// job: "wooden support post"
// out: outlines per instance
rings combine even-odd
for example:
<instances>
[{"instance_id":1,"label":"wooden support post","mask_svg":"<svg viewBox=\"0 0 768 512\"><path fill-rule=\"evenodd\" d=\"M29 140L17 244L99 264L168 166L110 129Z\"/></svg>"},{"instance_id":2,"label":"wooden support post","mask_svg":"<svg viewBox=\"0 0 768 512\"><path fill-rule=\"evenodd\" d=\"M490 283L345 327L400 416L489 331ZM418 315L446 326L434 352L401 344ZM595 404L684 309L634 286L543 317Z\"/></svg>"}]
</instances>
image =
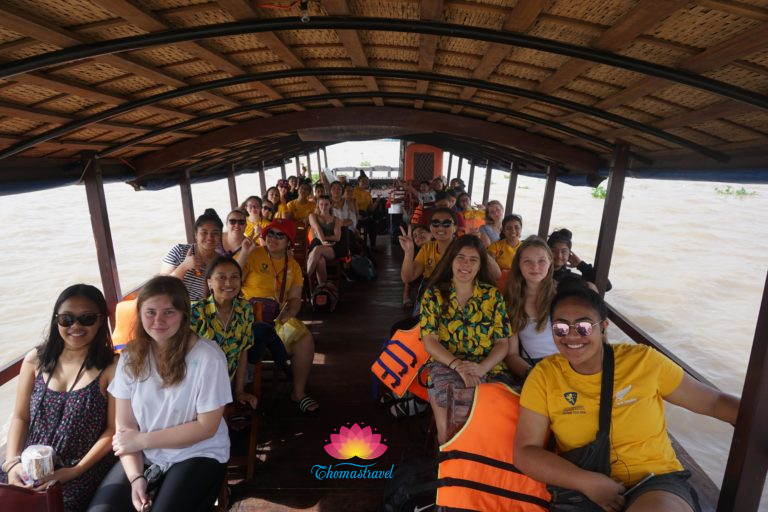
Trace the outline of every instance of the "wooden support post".
<instances>
[{"instance_id":1,"label":"wooden support post","mask_svg":"<svg viewBox=\"0 0 768 512\"><path fill-rule=\"evenodd\" d=\"M459 156L458 159L457 173L456 178L461 180L462 174L463 158ZM450 181L449 184L450 186Z\"/></svg>"},{"instance_id":2,"label":"wooden support post","mask_svg":"<svg viewBox=\"0 0 768 512\"><path fill-rule=\"evenodd\" d=\"M317 152L317 165L319 173L321 170L322 172L323 167L321 162L321 158L320 149L318 149Z\"/></svg>"},{"instance_id":3,"label":"wooden support post","mask_svg":"<svg viewBox=\"0 0 768 512\"><path fill-rule=\"evenodd\" d=\"M546 240L549 229L554 198L558 168L554 165L549 165L547 171L547 178L542 206L541 214L539 223L538 236Z\"/></svg>"},{"instance_id":4,"label":"wooden support post","mask_svg":"<svg viewBox=\"0 0 768 512\"><path fill-rule=\"evenodd\" d=\"M258 164L259 181L262 199L266 199L267 188L266 183L264 163L263 161L259 161ZM274 206L277 207L277 205Z\"/></svg>"},{"instance_id":5,"label":"wooden support post","mask_svg":"<svg viewBox=\"0 0 768 512\"><path fill-rule=\"evenodd\" d=\"M312 170L310 158L310 154L308 153L305 154L305 155L307 163L306 170L307 168L307 176L311 178L312 174Z\"/></svg>"},{"instance_id":6,"label":"wooden support post","mask_svg":"<svg viewBox=\"0 0 768 512\"><path fill-rule=\"evenodd\" d=\"M95 245L103 292L109 309L110 323L114 328L115 324L114 314L116 305L122 298L113 243L100 166L97 159L90 157L85 163L86 169L83 176Z\"/></svg>"},{"instance_id":7,"label":"wooden support post","mask_svg":"<svg viewBox=\"0 0 768 512\"><path fill-rule=\"evenodd\" d=\"M328 168L328 160L326 147L325 146L322 148L323 152L325 168Z\"/></svg>"},{"instance_id":8,"label":"wooden support post","mask_svg":"<svg viewBox=\"0 0 768 512\"><path fill-rule=\"evenodd\" d=\"M297 177L301 177L303 176L300 162L299 157L297 154L295 157L295 161L296 173Z\"/></svg>"},{"instance_id":9,"label":"wooden support post","mask_svg":"<svg viewBox=\"0 0 768 512\"><path fill-rule=\"evenodd\" d=\"M622 141L617 141L613 154L607 189L595 258L595 266L596 276L595 283L600 293L604 295L610 267L615 240L623 192L625 177L629 156L629 145Z\"/></svg>"},{"instance_id":10,"label":"wooden support post","mask_svg":"<svg viewBox=\"0 0 768 512\"><path fill-rule=\"evenodd\" d=\"M449 183L450 183L452 167L453 154L449 153L448 165L446 178L448 182Z\"/></svg>"},{"instance_id":11,"label":"wooden support post","mask_svg":"<svg viewBox=\"0 0 768 512\"><path fill-rule=\"evenodd\" d=\"M517 164L513 161L510 165L508 188L508 190L505 208L505 216L513 213L514 204L514 200L516 189L518 175Z\"/></svg>"},{"instance_id":12,"label":"wooden support post","mask_svg":"<svg viewBox=\"0 0 768 512\"><path fill-rule=\"evenodd\" d=\"M281 162L281 175L282 179L286 179L287 178L285 161L283 159Z\"/></svg>"},{"instance_id":13,"label":"wooden support post","mask_svg":"<svg viewBox=\"0 0 768 512\"><path fill-rule=\"evenodd\" d=\"M399 166L398 174L397 179L405 179L405 172L406 152L408 144L404 140L400 141ZM388 172L388 179L390 176L390 172Z\"/></svg>"},{"instance_id":14,"label":"wooden support post","mask_svg":"<svg viewBox=\"0 0 768 512\"><path fill-rule=\"evenodd\" d=\"M231 208L233 211L239 207L237 191L236 184L235 169L235 165L233 163L227 176L228 182L229 193Z\"/></svg>"},{"instance_id":15,"label":"wooden support post","mask_svg":"<svg viewBox=\"0 0 768 512\"><path fill-rule=\"evenodd\" d=\"M472 198L472 197L474 177L475 175L475 161L473 157L470 161L470 168L469 181L466 190L470 197L470 202Z\"/></svg>"},{"instance_id":16,"label":"wooden support post","mask_svg":"<svg viewBox=\"0 0 768 512\"><path fill-rule=\"evenodd\" d=\"M491 184L492 173L493 169L493 162L489 159L487 163L482 202L484 204L488 203Z\"/></svg>"},{"instance_id":17,"label":"wooden support post","mask_svg":"<svg viewBox=\"0 0 768 512\"><path fill-rule=\"evenodd\" d=\"M768 407L768 275L767 273L748 366L741 398L740 407L716 512L747 511L758 511L768 468L768 416L765 412Z\"/></svg>"},{"instance_id":18,"label":"wooden support post","mask_svg":"<svg viewBox=\"0 0 768 512\"><path fill-rule=\"evenodd\" d=\"M195 221L194 211L189 172L185 170L179 182L181 196L184 221L187 243L194 243L195 241L194 225Z\"/></svg>"}]
</instances>

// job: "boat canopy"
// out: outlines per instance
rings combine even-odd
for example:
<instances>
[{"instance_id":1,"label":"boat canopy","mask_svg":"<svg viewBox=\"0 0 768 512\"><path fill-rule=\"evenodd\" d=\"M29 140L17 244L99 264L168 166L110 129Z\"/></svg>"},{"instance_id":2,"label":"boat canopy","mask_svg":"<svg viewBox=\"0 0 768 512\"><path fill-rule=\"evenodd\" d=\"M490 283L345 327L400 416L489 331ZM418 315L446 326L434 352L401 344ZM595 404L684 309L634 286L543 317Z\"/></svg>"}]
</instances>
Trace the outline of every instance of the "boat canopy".
<instances>
[{"instance_id":1,"label":"boat canopy","mask_svg":"<svg viewBox=\"0 0 768 512\"><path fill-rule=\"evenodd\" d=\"M160 189L186 179L194 183L281 165L289 158L308 155L336 142L391 137L435 146L476 163L542 177L555 168L558 180L594 186L604 177L617 143L630 144L628 176L667 179L701 179L739 183L766 182L768 129L768 8L762 4L719 0L519 0L505 3L492 0L381 0L351 1L147 0L140 2L105 0L15 0L0 7L0 195L78 182L89 162L98 162L104 181L126 181L138 189Z\"/></svg>"}]
</instances>

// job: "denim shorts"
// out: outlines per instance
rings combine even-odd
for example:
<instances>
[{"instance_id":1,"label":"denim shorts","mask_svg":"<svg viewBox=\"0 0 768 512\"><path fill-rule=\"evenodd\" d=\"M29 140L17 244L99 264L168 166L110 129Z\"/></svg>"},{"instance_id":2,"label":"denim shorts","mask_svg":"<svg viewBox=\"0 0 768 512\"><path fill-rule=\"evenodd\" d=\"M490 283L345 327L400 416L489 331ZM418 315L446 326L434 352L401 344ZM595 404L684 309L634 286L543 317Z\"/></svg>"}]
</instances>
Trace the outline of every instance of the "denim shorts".
<instances>
[{"instance_id":1,"label":"denim shorts","mask_svg":"<svg viewBox=\"0 0 768 512\"><path fill-rule=\"evenodd\" d=\"M671 493L685 500L694 512L701 512L697 494L688 481L690 475L690 471L680 471L655 476L643 483L627 497L626 504L627 508L643 494L652 491L663 491Z\"/></svg>"}]
</instances>

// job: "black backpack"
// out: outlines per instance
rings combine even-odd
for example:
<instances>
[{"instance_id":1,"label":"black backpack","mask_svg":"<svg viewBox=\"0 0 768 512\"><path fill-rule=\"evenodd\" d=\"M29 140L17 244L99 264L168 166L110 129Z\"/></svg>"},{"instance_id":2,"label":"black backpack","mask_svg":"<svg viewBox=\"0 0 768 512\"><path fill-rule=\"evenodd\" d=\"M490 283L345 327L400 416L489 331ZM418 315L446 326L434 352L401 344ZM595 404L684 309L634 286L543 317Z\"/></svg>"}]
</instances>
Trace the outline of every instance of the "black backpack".
<instances>
[{"instance_id":1,"label":"black backpack","mask_svg":"<svg viewBox=\"0 0 768 512\"><path fill-rule=\"evenodd\" d=\"M333 283L329 282L318 286L313 290L311 301L313 311L320 313L330 313L335 310L338 300L338 290Z\"/></svg>"},{"instance_id":2,"label":"black backpack","mask_svg":"<svg viewBox=\"0 0 768 512\"><path fill-rule=\"evenodd\" d=\"M387 480L384 489L384 497L379 512L411 512L415 510L427 512L434 512L436 508L436 497L438 466L436 459L432 457L422 456L417 456L403 460L395 468L392 479Z\"/></svg>"},{"instance_id":3,"label":"black backpack","mask_svg":"<svg viewBox=\"0 0 768 512\"><path fill-rule=\"evenodd\" d=\"M367 257L360 255L354 255L352 257L348 271L349 276L354 280L367 281L373 281L377 279L377 272L373 262Z\"/></svg>"}]
</instances>

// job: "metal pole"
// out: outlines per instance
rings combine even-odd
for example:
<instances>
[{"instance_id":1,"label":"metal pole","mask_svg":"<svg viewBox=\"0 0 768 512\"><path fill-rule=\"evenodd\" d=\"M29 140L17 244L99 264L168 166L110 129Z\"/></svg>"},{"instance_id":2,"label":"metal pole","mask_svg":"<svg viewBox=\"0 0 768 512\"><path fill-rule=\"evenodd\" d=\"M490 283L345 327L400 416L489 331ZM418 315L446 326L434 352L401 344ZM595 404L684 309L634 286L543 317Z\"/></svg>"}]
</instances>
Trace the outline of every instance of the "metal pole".
<instances>
[{"instance_id":1,"label":"metal pole","mask_svg":"<svg viewBox=\"0 0 768 512\"><path fill-rule=\"evenodd\" d=\"M239 206L237 193L235 173L235 166L236 165L232 164L227 176L228 180L228 184L231 207L232 210L236 210Z\"/></svg>"},{"instance_id":2,"label":"metal pole","mask_svg":"<svg viewBox=\"0 0 768 512\"><path fill-rule=\"evenodd\" d=\"M103 291L108 306L111 326L115 326L114 312L116 305L122 298L116 260L103 185L103 181L99 161L91 157L85 163L86 169L83 176L95 245Z\"/></svg>"},{"instance_id":3,"label":"metal pole","mask_svg":"<svg viewBox=\"0 0 768 512\"><path fill-rule=\"evenodd\" d=\"M474 178L475 174L475 161L473 157L470 161L470 170L469 181L467 189L467 193L469 194L471 201L472 195Z\"/></svg>"},{"instance_id":4,"label":"metal pole","mask_svg":"<svg viewBox=\"0 0 768 512\"><path fill-rule=\"evenodd\" d=\"M552 208L553 204L558 170L557 166L549 165L547 171L547 178L539 224L538 236L545 239L548 233L550 224Z\"/></svg>"},{"instance_id":5,"label":"metal pole","mask_svg":"<svg viewBox=\"0 0 768 512\"><path fill-rule=\"evenodd\" d=\"M281 165L281 175L282 179L286 179L287 175L286 172L286 168L285 161L283 160L280 165Z\"/></svg>"},{"instance_id":6,"label":"metal pole","mask_svg":"<svg viewBox=\"0 0 768 512\"><path fill-rule=\"evenodd\" d=\"M185 170L182 175L179 182L182 203L182 207L187 243L195 243L194 223L195 221L189 171Z\"/></svg>"},{"instance_id":7,"label":"metal pole","mask_svg":"<svg viewBox=\"0 0 768 512\"><path fill-rule=\"evenodd\" d=\"M748 366L742 393L740 407L716 512L745 511L757 511L759 506L768 468L768 436L768 416L765 412L768 405L768 275L767 273Z\"/></svg>"},{"instance_id":8,"label":"metal pole","mask_svg":"<svg viewBox=\"0 0 768 512\"><path fill-rule=\"evenodd\" d=\"M458 165L456 178L460 180L462 176L463 158L459 156L458 159Z\"/></svg>"},{"instance_id":9,"label":"metal pole","mask_svg":"<svg viewBox=\"0 0 768 512\"><path fill-rule=\"evenodd\" d=\"M487 163L483 194L482 203L485 204L488 202L491 184L492 172L493 170L492 161L489 159Z\"/></svg>"},{"instance_id":10,"label":"metal pole","mask_svg":"<svg viewBox=\"0 0 768 512\"><path fill-rule=\"evenodd\" d=\"M514 200L516 189L518 174L517 165L513 160L510 165L509 177L508 190L505 208L505 214L509 214L513 213Z\"/></svg>"},{"instance_id":11,"label":"metal pole","mask_svg":"<svg viewBox=\"0 0 768 512\"><path fill-rule=\"evenodd\" d=\"M601 294L605 293L616 235L625 179L625 174L629 157L629 144L623 141L617 141L614 151L609 177L606 196L601 223L595 259L596 278L595 283Z\"/></svg>"},{"instance_id":12,"label":"metal pole","mask_svg":"<svg viewBox=\"0 0 768 512\"><path fill-rule=\"evenodd\" d=\"M267 188L266 183L265 175L264 162L259 160L258 166L259 180L262 198L262 199L266 199Z\"/></svg>"},{"instance_id":13,"label":"metal pole","mask_svg":"<svg viewBox=\"0 0 768 512\"><path fill-rule=\"evenodd\" d=\"M450 183L452 166L453 154L449 152L449 156L447 172L447 180L449 184L449 181Z\"/></svg>"}]
</instances>

